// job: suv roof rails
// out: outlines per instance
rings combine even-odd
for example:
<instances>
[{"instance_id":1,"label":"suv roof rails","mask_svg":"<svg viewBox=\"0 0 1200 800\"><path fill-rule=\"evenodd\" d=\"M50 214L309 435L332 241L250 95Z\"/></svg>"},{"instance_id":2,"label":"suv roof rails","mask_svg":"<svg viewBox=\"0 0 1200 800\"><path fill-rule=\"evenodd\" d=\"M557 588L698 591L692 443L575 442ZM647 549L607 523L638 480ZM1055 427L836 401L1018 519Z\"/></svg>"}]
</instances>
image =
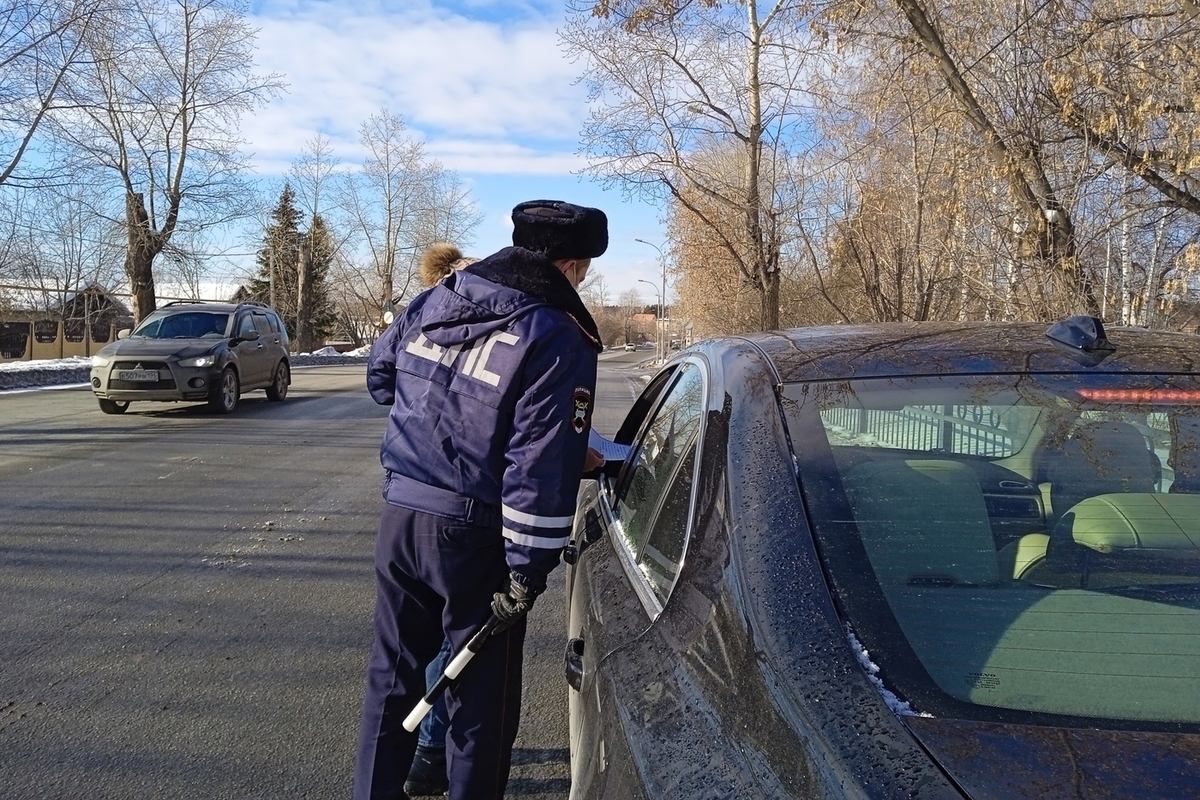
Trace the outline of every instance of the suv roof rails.
<instances>
[{"instance_id":1,"label":"suv roof rails","mask_svg":"<svg viewBox=\"0 0 1200 800\"><path fill-rule=\"evenodd\" d=\"M257 301L233 301L211 300L198 300L190 299L188 300L176 300L165 303L160 307L166 307L179 305L198 304L212 304L259 307L267 309L271 309L270 305L266 303Z\"/></svg>"}]
</instances>

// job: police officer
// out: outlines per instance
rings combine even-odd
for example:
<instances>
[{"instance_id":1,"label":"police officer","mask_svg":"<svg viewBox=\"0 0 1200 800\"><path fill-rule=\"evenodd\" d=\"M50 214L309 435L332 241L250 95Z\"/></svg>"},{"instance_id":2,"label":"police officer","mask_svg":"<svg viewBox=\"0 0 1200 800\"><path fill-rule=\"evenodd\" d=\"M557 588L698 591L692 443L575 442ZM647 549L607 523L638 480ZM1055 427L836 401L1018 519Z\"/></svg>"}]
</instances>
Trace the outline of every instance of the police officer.
<instances>
[{"instance_id":1,"label":"police officer","mask_svg":"<svg viewBox=\"0 0 1200 800\"><path fill-rule=\"evenodd\" d=\"M417 738L401 722L425 692L425 668L446 638L457 652L492 612L501 619L503 630L492 636L449 691L450 730L446 740L451 800L503 798L519 715L525 617L568 541L588 440L598 352L602 349L596 326L576 292L591 262L607 249L607 219L601 211L558 201L531 201L513 209L513 246L453 273L416 299L372 347L366 383L376 402L393 405L382 447L385 505L376 544L377 595L375 629L356 763L354 798L401 798Z\"/></svg>"}]
</instances>

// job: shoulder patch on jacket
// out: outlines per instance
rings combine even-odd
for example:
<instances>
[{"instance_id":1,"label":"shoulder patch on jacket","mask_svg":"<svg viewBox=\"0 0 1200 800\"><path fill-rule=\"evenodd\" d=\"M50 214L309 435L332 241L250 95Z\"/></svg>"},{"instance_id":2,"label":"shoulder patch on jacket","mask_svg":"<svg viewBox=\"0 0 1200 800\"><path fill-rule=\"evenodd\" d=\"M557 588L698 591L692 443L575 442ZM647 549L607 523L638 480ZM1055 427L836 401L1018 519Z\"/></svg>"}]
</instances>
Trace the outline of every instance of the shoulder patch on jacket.
<instances>
[{"instance_id":1,"label":"shoulder patch on jacket","mask_svg":"<svg viewBox=\"0 0 1200 800\"><path fill-rule=\"evenodd\" d=\"M589 428L592 409L592 393L590 389L584 386L579 386L574 389L572 400L572 425L576 433L582 433Z\"/></svg>"}]
</instances>

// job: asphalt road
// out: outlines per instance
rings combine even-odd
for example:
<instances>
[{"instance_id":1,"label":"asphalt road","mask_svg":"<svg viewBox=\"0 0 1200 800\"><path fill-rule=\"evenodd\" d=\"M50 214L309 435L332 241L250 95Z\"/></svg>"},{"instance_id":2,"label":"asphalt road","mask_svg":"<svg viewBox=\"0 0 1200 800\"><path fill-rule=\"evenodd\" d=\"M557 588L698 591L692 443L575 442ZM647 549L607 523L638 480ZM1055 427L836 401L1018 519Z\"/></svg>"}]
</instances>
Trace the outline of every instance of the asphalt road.
<instances>
[{"instance_id":1,"label":"asphalt road","mask_svg":"<svg viewBox=\"0 0 1200 800\"><path fill-rule=\"evenodd\" d=\"M85 388L0 394L0 796L12 800L51 798L348 798L373 603L371 551L380 506L378 448L386 413L365 395L362 365L298 369L287 401L272 404L256 391L229 417L211 415L200 405L134 404L125 416L103 416ZM562 676L563 624L561 569L530 618L522 724L507 796L529 800L562 800L568 796L566 686ZM612 435L648 373L636 366L646 352L603 354L594 426Z\"/></svg>"}]
</instances>

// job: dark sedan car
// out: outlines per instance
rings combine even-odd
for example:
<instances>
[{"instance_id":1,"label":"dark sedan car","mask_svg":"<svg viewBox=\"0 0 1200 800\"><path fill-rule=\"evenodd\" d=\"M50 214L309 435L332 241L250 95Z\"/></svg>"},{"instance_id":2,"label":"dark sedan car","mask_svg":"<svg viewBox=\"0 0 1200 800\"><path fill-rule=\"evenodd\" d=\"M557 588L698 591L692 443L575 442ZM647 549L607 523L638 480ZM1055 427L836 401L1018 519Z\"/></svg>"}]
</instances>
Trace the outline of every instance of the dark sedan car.
<instances>
[{"instance_id":1,"label":"dark sedan car","mask_svg":"<svg viewBox=\"0 0 1200 800\"><path fill-rule=\"evenodd\" d=\"M918 324L827 327L708 341L682 352L651 381L615 438L633 449L618 474L585 482L567 559L572 798L1172 798L1200 796L1200 337L1130 329L1108 330L1088 317L1054 325Z\"/></svg>"}]
</instances>

